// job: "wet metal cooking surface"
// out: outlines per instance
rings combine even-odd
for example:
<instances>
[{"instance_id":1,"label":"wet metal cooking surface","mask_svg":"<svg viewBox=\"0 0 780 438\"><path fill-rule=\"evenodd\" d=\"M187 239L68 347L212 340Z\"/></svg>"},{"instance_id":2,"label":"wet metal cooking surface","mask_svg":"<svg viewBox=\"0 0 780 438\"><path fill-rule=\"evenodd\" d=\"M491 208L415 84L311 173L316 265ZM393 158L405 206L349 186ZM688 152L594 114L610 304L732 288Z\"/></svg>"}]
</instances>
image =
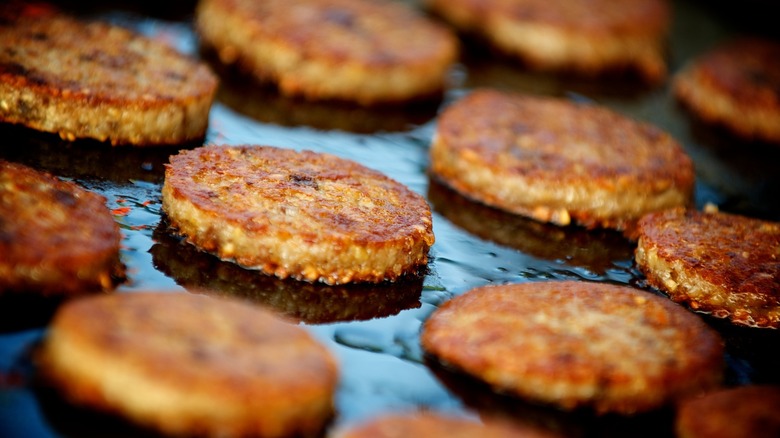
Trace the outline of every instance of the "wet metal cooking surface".
<instances>
[{"instance_id":1,"label":"wet metal cooking surface","mask_svg":"<svg viewBox=\"0 0 780 438\"><path fill-rule=\"evenodd\" d=\"M212 110L206 142L224 144L262 144L332 153L377 169L427 197L433 209L436 240L426 276L393 284L333 287L268 278L199 252L167 235L160 216L160 191L165 163L180 147L149 149L115 148L92 142L67 143L54 136L0 124L0 158L27 164L75 181L106 196L124 235L122 254L130 280L119 288L120 294L146 289L210 288L220 294L238 296L273 308L301 322L332 349L341 363L341 382L336 398L335 426L390 411L425 409L473 415L484 409L585 436L662 436L671 434L671 412L656 412L633 418L593 418L584 413L567 415L494 395L478 384L424 361L418 342L419 326L440 303L479 285L564 279L594 280L645 287L632 262L633 246L616 233L549 226L518 218L468 201L430 180L426 173L428 144L434 129L436 111L473 88L489 86L507 90L593 101L667 130L682 143L697 165L696 206L712 202L723 210L780 221L780 177L777 171L780 148L737 142L721 132L698 125L672 101L668 85L649 90L621 80L581 81L526 73L515 63L493 57L480 47L468 43L461 65L452 73L453 86L442 102L410 108L369 110L327 103L308 103L284 98L232 72L220 72L223 84ZM0 305L0 437L143 436L152 435L112 417L69 406L53 394L38 390L30 354L43 335L55 303L1 300ZM743 328L708 319L726 338L728 355L727 384L780 383L780 360L774 357L780 342L778 332ZM742 21L728 23L722 10L691 1L677 1L670 50L670 69L673 74L689 59L727 36L743 31ZM154 12L123 9L78 10L79 14L106 19L171 43L180 50L201 57L190 24L192 3L179 1Z\"/></svg>"}]
</instances>

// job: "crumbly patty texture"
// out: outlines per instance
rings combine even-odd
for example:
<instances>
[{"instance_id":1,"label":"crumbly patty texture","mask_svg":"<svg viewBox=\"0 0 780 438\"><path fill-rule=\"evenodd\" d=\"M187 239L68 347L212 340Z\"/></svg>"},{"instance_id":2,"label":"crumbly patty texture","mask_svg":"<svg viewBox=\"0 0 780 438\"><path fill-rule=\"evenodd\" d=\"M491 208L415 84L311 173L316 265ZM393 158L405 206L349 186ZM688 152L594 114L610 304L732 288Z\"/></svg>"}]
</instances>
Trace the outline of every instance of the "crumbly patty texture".
<instances>
[{"instance_id":1,"label":"crumbly patty texture","mask_svg":"<svg viewBox=\"0 0 780 438\"><path fill-rule=\"evenodd\" d=\"M720 44L689 63L689 65L676 75L673 88L676 96L687 108L703 121L725 127L738 136L751 140L780 143L780 42L756 38L743 37Z\"/></svg>"},{"instance_id":2,"label":"crumbly patty texture","mask_svg":"<svg viewBox=\"0 0 780 438\"><path fill-rule=\"evenodd\" d=\"M651 83L661 82L666 76L665 45L672 12L666 0L632 0L616 2L608 0L591 0L574 2L563 0L425 0L430 10L462 30L479 35L497 48L524 61L531 68L547 71L563 71L586 75L595 75L616 71L634 71Z\"/></svg>"},{"instance_id":3,"label":"crumbly patty texture","mask_svg":"<svg viewBox=\"0 0 780 438\"><path fill-rule=\"evenodd\" d=\"M229 301L185 293L149 291L96 296L69 301L56 314L39 355L42 373L69 399L78 404L116 413L140 424L177 436L312 436L323 428L333 413L333 395L337 382L337 365L326 348L313 339L306 330L290 323L261 308L237 301Z\"/></svg>"},{"instance_id":4,"label":"crumbly patty texture","mask_svg":"<svg viewBox=\"0 0 780 438\"><path fill-rule=\"evenodd\" d=\"M723 345L719 336L695 315L669 300L629 287L586 282L558 281L481 287L473 289L445 303L424 323L421 340L424 350L448 366L452 366L486 382L498 391L516 395L531 401L556 405L564 409L591 408L598 413L613 412L627 414L654 409L687 395L719 385L723 372Z\"/></svg>"},{"instance_id":5,"label":"crumbly patty texture","mask_svg":"<svg viewBox=\"0 0 780 438\"><path fill-rule=\"evenodd\" d=\"M523 427L500 420L486 420L478 421L465 418L427 412L428 413L406 413L384 414L358 424L344 427L333 434L333 438L387 438L410 437L441 437L464 438L474 437L497 438L550 438L556 436L550 433L528 427Z\"/></svg>"},{"instance_id":6,"label":"crumbly patty texture","mask_svg":"<svg viewBox=\"0 0 780 438\"><path fill-rule=\"evenodd\" d=\"M205 135L209 111L217 85L217 79L205 65L184 56L164 44L119 27L99 22L82 22L39 6L22 6L0 6L0 121L25 125L36 130L57 133L64 139L89 138L120 144L142 145L173 144L200 139Z\"/></svg>"},{"instance_id":7,"label":"crumbly patty texture","mask_svg":"<svg viewBox=\"0 0 780 438\"><path fill-rule=\"evenodd\" d=\"M46 295L67 295L110 290L114 288L116 281L124 275L124 267L120 261L119 253L121 236L119 228L105 203L106 199L73 183L22 165L0 160L0 265L0 293L32 293Z\"/></svg>"},{"instance_id":8,"label":"crumbly patty texture","mask_svg":"<svg viewBox=\"0 0 780 438\"><path fill-rule=\"evenodd\" d=\"M368 104L405 101L440 93L445 86L445 76L457 57L458 45L456 36L445 27L432 21L405 5L381 0L307 0L291 2L284 0L204 0L199 3L196 19L197 29L203 42L215 48L222 60L227 63L237 62L262 80L276 83L283 94L304 96L311 99L336 99Z\"/></svg>"},{"instance_id":9,"label":"crumbly patty texture","mask_svg":"<svg viewBox=\"0 0 780 438\"><path fill-rule=\"evenodd\" d=\"M605 108L558 99L527 96L490 90L477 90L446 108L440 116L430 151L430 171L445 183L467 197L510 212L561 225L574 223L589 227L601 227L629 230L642 215L649 212L689 204L693 190L694 172L692 161L677 142L668 134L651 125L634 121Z\"/></svg>"},{"instance_id":10,"label":"crumbly patty texture","mask_svg":"<svg viewBox=\"0 0 780 438\"><path fill-rule=\"evenodd\" d=\"M726 213L674 209L649 215L639 221L639 239L635 255L636 263L651 285L667 293L673 300L684 304L692 309L730 320L734 323L756 327L780 328L780 223L760 220Z\"/></svg>"},{"instance_id":11,"label":"crumbly patty texture","mask_svg":"<svg viewBox=\"0 0 780 438\"><path fill-rule=\"evenodd\" d=\"M757 385L724 389L686 400L678 407L675 427L678 438L711 438L776 437L780 435L780 386Z\"/></svg>"},{"instance_id":12,"label":"crumbly patty texture","mask_svg":"<svg viewBox=\"0 0 780 438\"><path fill-rule=\"evenodd\" d=\"M282 278L291 277L303 280L339 284L354 282L379 282L415 272L427 263L428 250L434 241L430 208L423 197L384 175L354 162L333 155L263 146L210 146L182 152L171 158L162 190L163 208L171 224L195 246L246 267L259 269Z\"/></svg>"}]
</instances>

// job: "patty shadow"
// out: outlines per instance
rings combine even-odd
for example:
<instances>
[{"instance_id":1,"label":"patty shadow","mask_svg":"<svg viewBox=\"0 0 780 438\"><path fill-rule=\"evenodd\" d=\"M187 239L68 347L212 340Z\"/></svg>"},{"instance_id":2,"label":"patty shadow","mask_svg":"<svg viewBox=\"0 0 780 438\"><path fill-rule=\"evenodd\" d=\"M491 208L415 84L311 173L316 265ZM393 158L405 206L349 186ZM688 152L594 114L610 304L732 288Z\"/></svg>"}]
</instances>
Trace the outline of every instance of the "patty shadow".
<instances>
[{"instance_id":1,"label":"patty shadow","mask_svg":"<svg viewBox=\"0 0 780 438\"><path fill-rule=\"evenodd\" d=\"M603 274L609 269L616 267L615 263L633 259L634 245L620 233L610 230L589 230L574 226L564 227L543 223L506 212L468 199L432 177L429 182L427 196L434 210L457 226L478 237L501 245L516 249L537 258L551 261L560 260L574 266L585 268L596 274Z\"/></svg>"},{"instance_id":2,"label":"patty shadow","mask_svg":"<svg viewBox=\"0 0 780 438\"><path fill-rule=\"evenodd\" d=\"M673 437L673 412L672 408L664 408L649 412L628 416L613 414L598 415L588 408L582 408L571 411L564 411L552 406L533 403L513 395L495 390L486 383L455 368L443 364L429 354L425 354L424 362L441 383L469 407L486 417L495 417L515 422L558 435L575 438L581 438L593 436L606 437Z\"/></svg>"},{"instance_id":3,"label":"patty shadow","mask_svg":"<svg viewBox=\"0 0 780 438\"><path fill-rule=\"evenodd\" d=\"M176 154L182 149L199 146L203 142L192 142L175 145L168 145L141 147L127 146L113 146L107 143L86 139L71 141L61 139L58 135L36 131L22 126L0 123L0 135L4 140L4 145L0 147L0 159L21 163L40 170L44 170L62 177L98 179L123 184L131 180L136 180L160 184L164 179L164 165L169 162L169 157Z\"/></svg>"},{"instance_id":4,"label":"patty shadow","mask_svg":"<svg viewBox=\"0 0 780 438\"><path fill-rule=\"evenodd\" d=\"M0 296L0 334L44 327L48 324L58 308L64 302L66 298L61 296L41 296L37 294L29 293L12 293Z\"/></svg>"},{"instance_id":5,"label":"patty shadow","mask_svg":"<svg viewBox=\"0 0 780 438\"><path fill-rule=\"evenodd\" d=\"M294 320L310 324L322 324L334 322L364 320L392 316L404 310L419 307L424 277L421 273L404 277L394 282L330 285L278 278L255 270L246 269L232 262L224 261L213 255L201 251L174 235L164 219L153 233L154 244L150 250L155 267L172 278L182 287L196 293L207 291L216 295L237 297L272 309Z\"/></svg>"},{"instance_id":6,"label":"patty shadow","mask_svg":"<svg viewBox=\"0 0 780 438\"><path fill-rule=\"evenodd\" d=\"M406 102L362 106L352 102L331 100L316 101L303 98L282 95L274 84L259 81L235 65L223 65L212 49L207 47L201 47L200 52L202 57L220 77L220 86L215 99L231 109L260 122L289 127L306 126L322 130L339 130L359 134L370 134L384 132L406 132L430 121L435 117L443 97L443 92Z\"/></svg>"}]
</instances>

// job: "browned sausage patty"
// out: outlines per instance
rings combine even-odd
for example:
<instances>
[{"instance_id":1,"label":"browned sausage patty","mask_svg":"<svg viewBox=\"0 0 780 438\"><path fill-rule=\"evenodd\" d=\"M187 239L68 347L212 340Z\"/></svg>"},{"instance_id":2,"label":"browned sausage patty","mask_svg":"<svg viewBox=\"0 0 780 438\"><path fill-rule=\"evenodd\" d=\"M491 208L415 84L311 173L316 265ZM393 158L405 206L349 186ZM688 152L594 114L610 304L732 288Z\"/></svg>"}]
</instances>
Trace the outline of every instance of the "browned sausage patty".
<instances>
[{"instance_id":1,"label":"browned sausage patty","mask_svg":"<svg viewBox=\"0 0 780 438\"><path fill-rule=\"evenodd\" d=\"M106 199L71 182L60 180L54 176L22 165L0 160L0 293L33 293L45 295L68 295L114 289L116 280L123 276L124 270L119 254L121 236L120 231L105 203Z\"/></svg>"},{"instance_id":2,"label":"browned sausage patty","mask_svg":"<svg viewBox=\"0 0 780 438\"><path fill-rule=\"evenodd\" d=\"M477 421L464 418L432 413L398 413L396 414L384 414L361 423L341 428L331 435L335 438L389 438L412 437L438 437L461 438L479 437L490 438L549 438L557 435L528 427L524 427L497 420L489 420Z\"/></svg>"},{"instance_id":3,"label":"browned sausage patty","mask_svg":"<svg viewBox=\"0 0 780 438\"><path fill-rule=\"evenodd\" d=\"M456 297L442 305L424 324L421 340L424 350L442 362L483 380L498 391L516 395L531 401L553 404L565 409L589 407L600 413L614 412L627 414L657 408L678 398L719 384L723 373L723 346L720 337L697 317L669 300L629 287L586 282L562 281L479 287Z\"/></svg>"},{"instance_id":4,"label":"browned sausage patty","mask_svg":"<svg viewBox=\"0 0 780 438\"><path fill-rule=\"evenodd\" d=\"M497 48L522 60L530 67L538 70L575 72L579 74L592 75L615 71L632 70L651 82L659 82L666 77L665 42L671 19L671 10L666 0L628 0L616 2L609 0L589 0L583 1L549 0L425 0L430 9L460 29L480 35Z\"/></svg>"},{"instance_id":5,"label":"browned sausage patty","mask_svg":"<svg viewBox=\"0 0 780 438\"><path fill-rule=\"evenodd\" d=\"M171 158L162 190L164 210L173 226L197 247L249 268L255 268L282 278L288 277L331 284L393 280L426 264L428 251L434 240L430 208L423 197L384 175L354 162L333 155L263 146L210 146L182 152Z\"/></svg>"},{"instance_id":6,"label":"browned sausage patty","mask_svg":"<svg viewBox=\"0 0 780 438\"><path fill-rule=\"evenodd\" d=\"M744 437L769 438L780 436L780 386L748 386L724 389L686 400L678 408L675 429L679 438L740 438Z\"/></svg>"},{"instance_id":7,"label":"browned sausage patty","mask_svg":"<svg viewBox=\"0 0 780 438\"><path fill-rule=\"evenodd\" d=\"M428 20L405 5L383 0L307 0L292 2L284 0L204 0L199 3L196 20L197 29L203 41L216 49L224 63L238 62L261 79L276 83L283 94L304 96L311 99L338 99L367 104L408 100L440 92L444 88L446 73L457 56L457 39L448 29Z\"/></svg>"},{"instance_id":8,"label":"browned sausage patty","mask_svg":"<svg viewBox=\"0 0 780 438\"><path fill-rule=\"evenodd\" d=\"M738 136L751 140L780 143L780 42L761 39L743 37L724 43L695 59L674 78L674 93L683 104L700 119L711 124L723 126Z\"/></svg>"},{"instance_id":9,"label":"browned sausage patty","mask_svg":"<svg viewBox=\"0 0 780 438\"><path fill-rule=\"evenodd\" d=\"M694 172L692 161L670 135L652 126L631 120L605 108L558 99L528 96L489 90L477 90L445 109L440 117L430 152L431 173L463 195L510 212L561 225L575 223L590 227L628 229L646 212L688 204L693 190Z\"/></svg>"},{"instance_id":10,"label":"browned sausage patty","mask_svg":"<svg viewBox=\"0 0 780 438\"><path fill-rule=\"evenodd\" d=\"M730 319L734 323L757 327L780 328L780 223L766 221L725 213L708 213L691 210L675 209L646 216L638 224L639 239L635 257L638 266L646 276L650 284L666 292L672 299L698 311L709 313L717 317Z\"/></svg>"},{"instance_id":11,"label":"browned sausage patty","mask_svg":"<svg viewBox=\"0 0 780 438\"><path fill-rule=\"evenodd\" d=\"M337 382L337 366L330 353L303 329L259 308L240 302L176 292L132 292L70 300L56 313L40 353L41 372L69 399L78 404L119 414L135 422L176 436L312 436L322 428L333 412L333 395Z\"/></svg>"},{"instance_id":12,"label":"browned sausage patty","mask_svg":"<svg viewBox=\"0 0 780 438\"><path fill-rule=\"evenodd\" d=\"M217 85L216 78L204 64L195 62L162 43L136 34L120 27L98 22L83 22L34 6L14 5L0 8L0 121L25 125L37 130L55 133L66 139L91 138L118 144L149 145L178 143L203 138L207 126L209 111Z\"/></svg>"}]
</instances>

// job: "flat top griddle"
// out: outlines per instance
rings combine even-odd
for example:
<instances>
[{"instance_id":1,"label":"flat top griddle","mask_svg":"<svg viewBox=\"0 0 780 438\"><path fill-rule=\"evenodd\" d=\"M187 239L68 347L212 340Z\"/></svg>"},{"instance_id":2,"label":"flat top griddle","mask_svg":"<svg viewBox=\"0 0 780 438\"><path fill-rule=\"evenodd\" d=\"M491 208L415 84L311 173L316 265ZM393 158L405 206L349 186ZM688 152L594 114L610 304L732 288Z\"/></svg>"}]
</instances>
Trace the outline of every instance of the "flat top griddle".
<instances>
[{"instance_id":1,"label":"flat top griddle","mask_svg":"<svg viewBox=\"0 0 780 438\"><path fill-rule=\"evenodd\" d=\"M168 156L191 144L156 148L112 147L92 141L71 142L16 126L0 125L0 158L27 164L75 181L106 196L123 233L122 257L128 268L129 281L118 288L119 294L148 289L177 290L208 289L268 306L299 321L332 349L341 363L341 382L336 398L335 426L389 412L426 409L473 416L487 410L580 436L671 436L673 411L663 410L634 417L595 417L583 411L567 414L493 393L488 387L425 359L417 342L420 325L439 304L473 287L490 284L568 279L608 282L648 289L633 263L633 245L615 232L551 226L516 217L467 200L429 178L427 151L439 110L474 88L484 87L595 102L668 131L682 143L695 162L697 174L695 201L698 208L712 202L725 211L780 221L780 174L777 170L780 147L739 141L718 129L700 125L673 101L668 84L650 89L630 79L587 80L526 72L518 63L494 54L476 41L465 40L462 60L452 73L453 86L440 101L404 107L365 109L344 104L307 102L281 97L270 87L259 85L240 73L214 65L223 82L211 114L206 144L261 144L326 152L349 158L383 172L427 197L433 209L436 240L428 268L422 275L392 284L331 286L280 280L247 270L198 251L170 235L160 211L160 189ZM50 437L69 436L155 436L118 418L71 406L37 382L32 354L59 302L29 298L4 298L0 300L0 436ZM761 12L764 2L741 3L742 7L682 0L674 3L675 20L669 47L669 64L672 75L693 57L730 36L751 32L777 38L777 32ZM84 17L105 19L173 43L179 50L210 60L210 54L199 49L191 24L193 1L176 1L161 6L148 1L130 6L67 2L62 7ZM702 316L727 339L727 384L780 383L780 360L774 356L780 341L778 331L751 329Z\"/></svg>"}]
</instances>

